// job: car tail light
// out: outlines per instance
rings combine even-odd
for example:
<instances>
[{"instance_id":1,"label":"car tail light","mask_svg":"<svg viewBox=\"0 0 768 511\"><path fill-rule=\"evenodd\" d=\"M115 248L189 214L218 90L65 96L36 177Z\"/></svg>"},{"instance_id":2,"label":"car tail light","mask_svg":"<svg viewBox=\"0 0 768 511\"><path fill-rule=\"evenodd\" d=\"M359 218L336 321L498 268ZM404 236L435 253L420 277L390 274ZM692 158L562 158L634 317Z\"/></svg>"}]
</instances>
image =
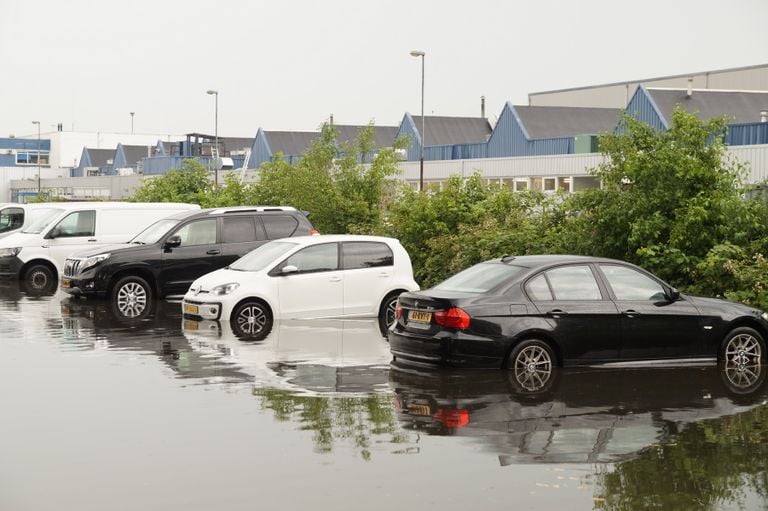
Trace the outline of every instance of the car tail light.
<instances>
[{"instance_id":1,"label":"car tail light","mask_svg":"<svg viewBox=\"0 0 768 511\"><path fill-rule=\"evenodd\" d=\"M395 312L395 319L401 319L403 315L403 310L402 306L399 301L396 303Z\"/></svg>"},{"instance_id":2,"label":"car tail light","mask_svg":"<svg viewBox=\"0 0 768 511\"><path fill-rule=\"evenodd\" d=\"M310 232L310 235L318 235L320 234L318 230L314 229L313 228Z\"/></svg>"},{"instance_id":3,"label":"car tail light","mask_svg":"<svg viewBox=\"0 0 768 511\"><path fill-rule=\"evenodd\" d=\"M433 415L433 419L441 423L448 428L460 428L469 424L469 411L465 409L440 409Z\"/></svg>"},{"instance_id":4,"label":"car tail light","mask_svg":"<svg viewBox=\"0 0 768 511\"><path fill-rule=\"evenodd\" d=\"M460 329L466 329L470 327L471 317L462 308L453 307L445 311L436 311L434 314L435 323L444 327Z\"/></svg>"}]
</instances>

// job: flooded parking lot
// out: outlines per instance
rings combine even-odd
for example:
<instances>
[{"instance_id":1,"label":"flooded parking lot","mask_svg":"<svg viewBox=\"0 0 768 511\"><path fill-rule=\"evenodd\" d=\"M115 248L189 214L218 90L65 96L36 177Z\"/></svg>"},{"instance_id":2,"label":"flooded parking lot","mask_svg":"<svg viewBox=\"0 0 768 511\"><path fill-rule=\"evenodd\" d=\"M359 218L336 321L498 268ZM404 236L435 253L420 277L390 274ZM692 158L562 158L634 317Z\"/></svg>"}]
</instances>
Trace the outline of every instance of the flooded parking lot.
<instances>
[{"instance_id":1,"label":"flooded parking lot","mask_svg":"<svg viewBox=\"0 0 768 511\"><path fill-rule=\"evenodd\" d=\"M144 318L122 318L104 301L74 299L60 293L35 296L7 283L0 288L0 410L0 510L122 509L409 509L418 506L445 509L633 509L657 506L663 509L764 509L768 493L768 393L764 367L591 368L562 370L540 386L518 381L503 371L457 371L416 369L392 366L388 346L375 321L294 321L277 323L265 338L240 337L226 325L183 321L178 303L158 302Z\"/></svg>"}]
</instances>

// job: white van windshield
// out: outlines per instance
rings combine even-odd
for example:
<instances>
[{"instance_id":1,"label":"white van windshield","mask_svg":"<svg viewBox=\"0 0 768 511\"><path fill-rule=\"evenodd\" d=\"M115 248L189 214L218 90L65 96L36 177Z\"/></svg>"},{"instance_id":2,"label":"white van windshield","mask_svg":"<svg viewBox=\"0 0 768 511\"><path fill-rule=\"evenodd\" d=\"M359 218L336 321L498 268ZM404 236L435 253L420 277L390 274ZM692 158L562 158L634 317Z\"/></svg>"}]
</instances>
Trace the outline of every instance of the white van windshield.
<instances>
[{"instance_id":1,"label":"white van windshield","mask_svg":"<svg viewBox=\"0 0 768 511\"><path fill-rule=\"evenodd\" d=\"M49 209L34 210L34 214L30 213L31 217L31 221L28 227L21 231L25 233L36 234L40 233L51 224L53 220L59 216L64 210L59 208L53 208Z\"/></svg>"},{"instance_id":2,"label":"white van windshield","mask_svg":"<svg viewBox=\"0 0 768 511\"><path fill-rule=\"evenodd\" d=\"M295 243L280 241L273 241L265 244L248 253L230 265L230 269L241 271L258 271L281 260L286 253L298 245Z\"/></svg>"},{"instance_id":3,"label":"white van windshield","mask_svg":"<svg viewBox=\"0 0 768 511\"><path fill-rule=\"evenodd\" d=\"M179 219L162 219L151 225L134 237L129 243L140 244L152 244L158 242L164 235L181 222Z\"/></svg>"}]
</instances>

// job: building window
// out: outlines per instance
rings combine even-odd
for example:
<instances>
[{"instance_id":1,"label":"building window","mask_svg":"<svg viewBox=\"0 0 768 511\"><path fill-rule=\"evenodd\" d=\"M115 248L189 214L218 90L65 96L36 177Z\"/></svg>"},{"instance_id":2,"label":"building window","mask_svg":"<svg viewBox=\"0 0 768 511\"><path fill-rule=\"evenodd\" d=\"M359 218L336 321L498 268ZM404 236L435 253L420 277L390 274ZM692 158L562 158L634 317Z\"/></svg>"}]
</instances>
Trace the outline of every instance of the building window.
<instances>
[{"instance_id":1,"label":"building window","mask_svg":"<svg viewBox=\"0 0 768 511\"><path fill-rule=\"evenodd\" d=\"M16 165L22 166L27 165L35 166L38 165L38 151L20 151L16 153ZM47 152L40 151L39 156L39 165L49 165L49 153Z\"/></svg>"},{"instance_id":2,"label":"building window","mask_svg":"<svg viewBox=\"0 0 768 511\"><path fill-rule=\"evenodd\" d=\"M571 185L572 179L569 177L557 177L557 190L571 193Z\"/></svg>"},{"instance_id":3,"label":"building window","mask_svg":"<svg viewBox=\"0 0 768 511\"><path fill-rule=\"evenodd\" d=\"M543 191L546 192L552 192L556 191L556 178L551 177L553 178L543 178Z\"/></svg>"},{"instance_id":4,"label":"building window","mask_svg":"<svg viewBox=\"0 0 768 511\"><path fill-rule=\"evenodd\" d=\"M525 191L529 189L529 179L527 178L518 178L514 180L514 191L521 192L521 191Z\"/></svg>"}]
</instances>

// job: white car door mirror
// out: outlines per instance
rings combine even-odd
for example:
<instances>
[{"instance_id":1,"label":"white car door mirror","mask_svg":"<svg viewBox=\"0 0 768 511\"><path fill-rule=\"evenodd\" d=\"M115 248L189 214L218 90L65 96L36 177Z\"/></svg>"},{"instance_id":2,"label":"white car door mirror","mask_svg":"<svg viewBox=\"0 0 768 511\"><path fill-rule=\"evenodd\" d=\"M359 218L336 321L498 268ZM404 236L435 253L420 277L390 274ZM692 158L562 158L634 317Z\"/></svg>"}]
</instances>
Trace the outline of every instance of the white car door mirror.
<instances>
[{"instance_id":1,"label":"white car door mirror","mask_svg":"<svg viewBox=\"0 0 768 511\"><path fill-rule=\"evenodd\" d=\"M298 268L296 266L292 265L285 265L281 270L281 274L286 275L296 273L298 272Z\"/></svg>"}]
</instances>

